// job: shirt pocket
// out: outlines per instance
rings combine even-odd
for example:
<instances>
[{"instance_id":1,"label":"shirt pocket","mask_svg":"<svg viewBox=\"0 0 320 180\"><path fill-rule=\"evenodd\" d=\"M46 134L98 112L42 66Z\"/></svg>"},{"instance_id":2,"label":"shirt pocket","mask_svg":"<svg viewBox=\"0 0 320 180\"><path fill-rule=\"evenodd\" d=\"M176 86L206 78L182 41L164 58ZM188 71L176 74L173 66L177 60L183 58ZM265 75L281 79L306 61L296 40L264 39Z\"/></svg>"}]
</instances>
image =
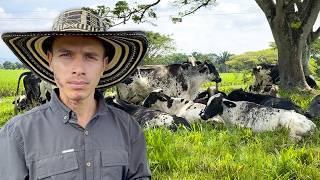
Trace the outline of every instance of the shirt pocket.
<instances>
[{"instance_id":1,"label":"shirt pocket","mask_svg":"<svg viewBox=\"0 0 320 180\"><path fill-rule=\"evenodd\" d=\"M53 179L66 180L79 179L79 167L76 156L75 152L70 152L68 153L62 154L49 157L42 159L36 162L36 175L37 179Z\"/></svg>"},{"instance_id":2,"label":"shirt pocket","mask_svg":"<svg viewBox=\"0 0 320 180\"><path fill-rule=\"evenodd\" d=\"M108 150L106 151L102 151L101 154L101 160L102 164L101 171L101 180L109 180L125 179L127 170L128 168L128 152L124 150Z\"/></svg>"}]
</instances>

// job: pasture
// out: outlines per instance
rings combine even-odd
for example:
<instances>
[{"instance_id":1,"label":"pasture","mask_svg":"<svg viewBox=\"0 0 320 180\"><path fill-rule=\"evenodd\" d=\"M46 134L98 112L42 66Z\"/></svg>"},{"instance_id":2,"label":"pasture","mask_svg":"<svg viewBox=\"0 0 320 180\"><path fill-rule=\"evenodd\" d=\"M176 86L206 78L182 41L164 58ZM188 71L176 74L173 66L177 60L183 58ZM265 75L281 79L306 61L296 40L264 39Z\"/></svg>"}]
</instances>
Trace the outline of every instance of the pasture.
<instances>
[{"instance_id":1,"label":"pasture","mask_svg":"<svg viewBox=\"0 0 320 180\"><path fill-rule=\"evenodd\" d=\"M166 129L155 129L145 130L148 152L148 157L154 179L320 179L320 135L319 131L320 127L319 119L314 120L318 127L315 134L304 139L297 143L290 140L287 135L287 130L283 129L279 129L274 132L254 133L249 129L231 127L227 128L219 125L214 126L209 124L193 124L193 131L187 131L181 127L174 133ZM4 125L14 114L12 104L19 74L24 71L10 71L0 70L0 127ZM229 92L233 89L240 88L246 88L254 79L247 74L237 73L227 73L221 74L222 80L220 87L220 91ZM281 96L289 98L305 109L308 105L314 95L306 93L292 92L280 92ZM214 83L205 83L202 88L215 85Z\"/></svg>"}]
</instances>

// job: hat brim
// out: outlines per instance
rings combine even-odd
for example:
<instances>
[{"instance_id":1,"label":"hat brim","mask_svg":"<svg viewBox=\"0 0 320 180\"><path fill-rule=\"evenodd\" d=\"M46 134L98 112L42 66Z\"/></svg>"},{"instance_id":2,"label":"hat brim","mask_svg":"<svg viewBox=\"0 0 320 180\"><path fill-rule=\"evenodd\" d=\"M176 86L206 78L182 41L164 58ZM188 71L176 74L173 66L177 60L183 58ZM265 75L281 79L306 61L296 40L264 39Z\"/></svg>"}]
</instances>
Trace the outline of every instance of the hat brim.
<instances>
[{"instance_id":1,"label":"hat brim","mask_svg":"<svg viewBox=\"0 0 320 180\"><path fill-rule=\"evenodd\" d=\"M96 88L107 88L120 82L133 72L143 58L147 50L148 42L145 33L141 31L118 31L96 32L79 32L57 31L49 31L47 32L11 32L2 34L2 38L7 45L19 59L25 65L42 79L50 83L55 85L53 73L50 69L49 64L47 60L44 42L49 38L53 36L91 36L99 38L105 43L114 48L113 49L114 53L108 63L103 74Z\"/></svg>"}]
</instances>

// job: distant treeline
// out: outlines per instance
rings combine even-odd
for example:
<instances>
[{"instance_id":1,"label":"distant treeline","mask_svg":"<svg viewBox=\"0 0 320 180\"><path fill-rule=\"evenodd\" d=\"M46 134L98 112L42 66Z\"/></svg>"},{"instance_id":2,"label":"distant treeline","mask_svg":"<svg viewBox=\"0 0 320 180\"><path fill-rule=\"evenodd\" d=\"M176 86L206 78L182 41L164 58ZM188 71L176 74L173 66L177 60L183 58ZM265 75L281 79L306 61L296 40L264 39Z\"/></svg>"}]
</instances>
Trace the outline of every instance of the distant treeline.
<instances>
[{"instance_id":1,"label":"distant treeline","mask_svg":"<svg viewBox=\"0 0 320 180\"><path fill-rule=\"evenodd\" d=\"M19 62L14 62L6 61L2 63L0 63L0 69L26 69L26 68L23 64Z\"/></svg>"}]
</instances>

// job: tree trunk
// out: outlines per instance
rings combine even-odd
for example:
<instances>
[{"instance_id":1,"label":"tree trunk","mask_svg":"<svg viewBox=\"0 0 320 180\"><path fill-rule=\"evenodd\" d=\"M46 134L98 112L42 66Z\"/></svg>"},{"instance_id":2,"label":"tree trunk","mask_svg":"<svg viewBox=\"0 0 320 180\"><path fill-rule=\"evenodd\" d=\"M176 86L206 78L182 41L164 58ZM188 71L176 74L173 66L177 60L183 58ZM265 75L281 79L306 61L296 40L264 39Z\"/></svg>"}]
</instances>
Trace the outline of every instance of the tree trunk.
<instances>
[{"instance_id":1,"label":"tree trunk","mask_svg":"<svg viewBox=\"0 0 320 180\"><path fill-rule=\"evenodd\" d=\"M278 49L278 57L280 80L281 87L285 89L291 89L295 88L302 89L311 89L306 82L304 75L304 68L307 74L309 73L308 66L309 59L305 59L308 54L308 50L304 55L304 60L302 54L307 43L307 39L313 39L319 36L320 30L313 32L313 25L314 25L320 10L320 0L297 1L279 0L274 1L268 0L255 0L264 13L267 19L269 24Z\"/></svg>"},{"instance_id":2,"label":"tree trunk","mask_svg":"<svg viewBox=\"0 0 320 180\"><path fill-rule=\"evenodd\" d=\"M278 57L280 81L280 86L285 89L291 89L295 88L302 89L310 89L310 88L306 82L304 75L301 59L302 57L302 53L303 49L302 46L297 45L293 44L294 45L290 44L282 42L283 43L277 43L279 52L278 53Z\"/></svg>"},{"instance_id":3,"label":"tree trunk","mask_svg":"<svg viewBox=\"0 0 320 180\"><path fill-rule=\"evenodd\" d=\"M302 62L304 74L306 76L310 75L309 67L310 55L310 47L307 43L303 50L302 57Z\"/></svg>"}]
</instances>

